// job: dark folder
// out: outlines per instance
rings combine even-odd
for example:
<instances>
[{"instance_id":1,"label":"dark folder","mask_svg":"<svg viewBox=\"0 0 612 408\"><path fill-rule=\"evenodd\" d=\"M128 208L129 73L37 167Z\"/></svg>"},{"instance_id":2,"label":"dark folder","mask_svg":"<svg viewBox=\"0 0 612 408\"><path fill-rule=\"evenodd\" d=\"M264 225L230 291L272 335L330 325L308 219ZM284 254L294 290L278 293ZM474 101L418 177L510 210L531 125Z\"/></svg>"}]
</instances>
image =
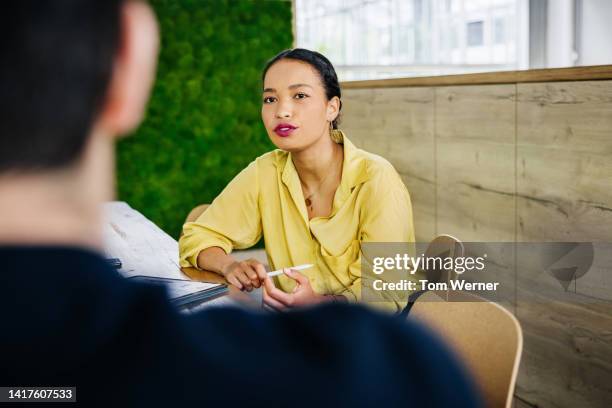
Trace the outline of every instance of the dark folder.
<instances>
[{"instance_id":1,"label":"dark folder","mask_svg":"<svg viewBox=\"0 0 612 408\"><path fill-rule=\"evenodd\" d=\"M205 302L226 294L229 291L227 285L179 279L165 278L146 276L135 276L127 278L132 281L155 285L164 286L167 290L171 303L179 307L182 307L187 305Z\"/></svg>"}]
</instances>

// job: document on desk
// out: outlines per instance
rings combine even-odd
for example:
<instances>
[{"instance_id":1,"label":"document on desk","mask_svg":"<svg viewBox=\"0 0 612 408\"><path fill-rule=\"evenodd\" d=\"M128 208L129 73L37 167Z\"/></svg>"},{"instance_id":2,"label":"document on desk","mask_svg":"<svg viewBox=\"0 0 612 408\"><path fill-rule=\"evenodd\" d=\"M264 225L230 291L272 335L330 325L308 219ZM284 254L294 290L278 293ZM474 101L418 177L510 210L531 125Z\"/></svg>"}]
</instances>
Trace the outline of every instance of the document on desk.
<instances>
[{"instance_id":1,"label":"document on desk","mask_svg":"<svg viewBox=\"0 0 612 408\"><path fill-rule=\"evenodd\" d=\"M228 285L190 280L154 277L148 276L132 276L128 280L161 286L165 286L171 302L177 306L182 307L187 305L205 302L228 293Z\"/></svg>"}]
</instances>

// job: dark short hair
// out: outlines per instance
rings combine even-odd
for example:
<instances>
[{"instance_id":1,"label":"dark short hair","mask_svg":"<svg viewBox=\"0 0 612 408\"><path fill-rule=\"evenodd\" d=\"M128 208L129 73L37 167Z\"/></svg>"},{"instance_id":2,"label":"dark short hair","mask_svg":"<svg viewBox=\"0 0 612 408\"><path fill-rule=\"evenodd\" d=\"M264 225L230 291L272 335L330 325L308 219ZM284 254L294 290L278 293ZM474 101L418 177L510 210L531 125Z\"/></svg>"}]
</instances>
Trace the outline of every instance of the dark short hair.
<instances>
[{"instance_id":1,"label":"dark short hair","mask_svg":"<svg viewBox=\"0 0 612 408\"><path fill-rule=\"evenodd\" d=\"M0 91L0 172L12 170L21 171L40 170L64 167L74 162L80 157L95 119L104 101L118 44L120 28L120 7L123 0L56 0L50 1L20 0L3 4L0 20Z\"/></svg>"},{"instance_id":2,"label":"dark short hair","mask_svg":"<svg viewBox=\"0 0 612 408\"><path fill-rule=\"evenodd\" d=\"M267 72L271 66L280 60L287 59L291 59L305 62L312 66L318 73L325 89L327 99L330 100L335 96L341 99L341 92L340 86L335 69L330 61L325 56L318 52L301 48L295 48L282 51L267 62L262 74L262 82ZM338 129L339 114L332 123L334 129ZM340 101L340 111L342 107L342 102Z\"/></svg>"}]
</instances>

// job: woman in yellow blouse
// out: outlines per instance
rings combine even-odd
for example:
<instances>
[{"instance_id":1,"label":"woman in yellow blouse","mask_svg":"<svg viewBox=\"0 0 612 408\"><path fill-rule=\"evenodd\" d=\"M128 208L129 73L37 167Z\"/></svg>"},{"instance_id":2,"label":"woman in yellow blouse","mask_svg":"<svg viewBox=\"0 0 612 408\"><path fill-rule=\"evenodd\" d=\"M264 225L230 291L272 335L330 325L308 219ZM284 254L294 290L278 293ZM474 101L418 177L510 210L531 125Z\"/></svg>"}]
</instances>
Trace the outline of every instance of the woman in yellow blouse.
<instances>
[{"instance_id":1,"label":"woman in yellow blouse","mask_svg":"<svg viewBox=\"0 0 612 408\"><path fill-rule=\"evenodd\" d=\"M329 301L357 301L361 299L361 264L360 243L365 242L414 242L410 197L398 174L389 162L381 157L356 148L338 128L337 122L341 107L341 92L335 71L328 59L319 53L303 49L283 51L268 63L263 74L262 118L269 137L278 149L260 156L238 174L195 222L185 223L179 244L181 266L193 266L219 273L239 289L248 290L265 284L264 303L276 309L314 304ZM273 282L261 264L254 260L238 263L230 254L233 249L248 248L256 243L263 234L270 268L277 269L309 263L315 266L301 273L287 269Z\"/></svg>"}]
</instances>

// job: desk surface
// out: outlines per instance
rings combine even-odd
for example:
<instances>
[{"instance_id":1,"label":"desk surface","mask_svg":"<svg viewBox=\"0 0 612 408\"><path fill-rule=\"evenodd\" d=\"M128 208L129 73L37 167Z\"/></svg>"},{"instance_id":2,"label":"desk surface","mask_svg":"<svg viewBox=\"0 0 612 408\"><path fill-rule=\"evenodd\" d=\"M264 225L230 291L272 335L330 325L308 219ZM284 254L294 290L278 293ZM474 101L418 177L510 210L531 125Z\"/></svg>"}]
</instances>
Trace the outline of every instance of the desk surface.
<instances>
[{"instance_id":1,"label":"desk surface","mask_svg":"<svg viewBox=\"0 0 612 408\"><path fill-rule=\"evenodd\" d=\"M139 212L124 202L110 202L103 205L105 219L103 225L105 255L110 258L119 258L122 263L121 274L127 277L140 275L179 279L189 278L195 280L213 283L227 283L223 277L213 272L207 271L201 271L194 268L180 268L178 260L178 242ZM266 264L265 250L247 250L231 253L237 259L255 258ZM230 285L230 296L238 301L246 300L253 296L247 296Z\"/></svg>"}]
</instances>

